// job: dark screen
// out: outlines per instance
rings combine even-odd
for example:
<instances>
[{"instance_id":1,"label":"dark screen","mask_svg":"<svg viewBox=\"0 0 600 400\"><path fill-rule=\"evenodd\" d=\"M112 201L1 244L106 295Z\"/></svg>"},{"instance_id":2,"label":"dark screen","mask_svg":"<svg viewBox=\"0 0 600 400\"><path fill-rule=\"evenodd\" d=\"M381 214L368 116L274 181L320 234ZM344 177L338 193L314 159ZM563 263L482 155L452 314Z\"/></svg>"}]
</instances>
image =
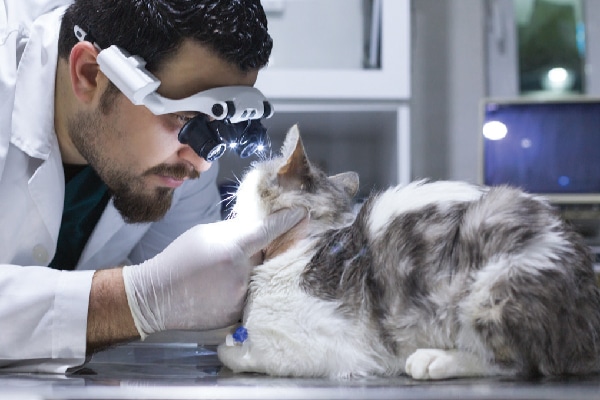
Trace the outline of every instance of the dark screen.
<instances>
[{"instance_id":1,"label":"dark screen","mask_svg":"<svg viewBox=\"0 0 600 400\"><path fill-rule=\"evenodd\" d=\"M532 193L579 194L600 193L600 102L565 102L559 103L486 104L484 124L495 120L506 125L507 134L503 139L497 140L483 139L484 184L489 185L509 184L520 187Z\"/></svg>"}]
</instances>

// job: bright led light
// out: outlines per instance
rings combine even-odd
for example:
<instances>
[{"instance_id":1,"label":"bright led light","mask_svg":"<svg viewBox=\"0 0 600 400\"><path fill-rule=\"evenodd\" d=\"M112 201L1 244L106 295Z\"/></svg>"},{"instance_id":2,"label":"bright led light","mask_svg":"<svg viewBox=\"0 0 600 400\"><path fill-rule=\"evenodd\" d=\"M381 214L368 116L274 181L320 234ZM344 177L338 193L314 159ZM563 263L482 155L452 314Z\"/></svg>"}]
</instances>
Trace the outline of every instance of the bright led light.
<instances>
[{"instance_id":1,"label":"bright led light","mask_svg":"<svg viewBox=\"0 0 600 400\"><path fill-rule=\"evenodd\" d=\"M229 148L234 149L238 146L238 143L236 142L232 142L230 143L229 144Z\"/></svg>"},{"instance_id":2,"label":"bright led light","mask_svg":"<svg viewBox=\"0 0 600 400\"><path fill-rule=\"evenodd\" d=\"M508 131L506 126L504 123L497 121L491 121L484 124L482 131L483 131L483 135L486 139L493 140L501 140L506 136Z\"/></svg>"},{"instance_id":3,"label":"bright led light","mask_svg":"<svg viewBox=\"0 0 600 400\"><path fill-rule=\"evenodd\" d=\"M548 78L551 83L557 86L564 86L565 83L568 78L569 74L567 70L565 68L557 67L553 68L548 71Z\"/></svg>"},{"instance_id":4,"label":"bright led light","mask_svg":"<svg viewBox=\"0 0 600 400\"><path fill-rule=\"evenodd\" d=\"M257 152L263 152L265 150L265 146L261 144L257 146Z\"/></svg>"},{"instance_id":5,"label":"bright led light","mask_svg":"<svg viewBox=\"0 0 600 400\"><path fill-rule=\"evenodd\" d=\"M570 71L562 67L554 67L549 70L542 78L542 85L545 90L558 91L564 91L569 90L573 87L574 81L574 74Z\"/></svg>"}]
</instances>

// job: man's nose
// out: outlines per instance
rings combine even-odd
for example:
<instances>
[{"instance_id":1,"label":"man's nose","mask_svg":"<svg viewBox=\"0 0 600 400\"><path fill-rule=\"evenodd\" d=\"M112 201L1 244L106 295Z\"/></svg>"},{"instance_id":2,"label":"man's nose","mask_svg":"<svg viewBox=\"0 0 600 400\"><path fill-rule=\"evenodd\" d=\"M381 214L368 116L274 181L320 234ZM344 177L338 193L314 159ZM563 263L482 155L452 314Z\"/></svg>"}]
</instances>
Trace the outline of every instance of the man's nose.
<instances>
[{"instance_id":1,"label":"man's nose","mask_svg":"<svg viewBox=\"0 0 600 400\"><path fill-rule=\"evenodd\" d=\"M182 159L188 162L193 165L196 170L201 173L206 171L211 167L212 163L199 156L189 145L182 145L177 155Z\"/></svg>"}]
</instances>

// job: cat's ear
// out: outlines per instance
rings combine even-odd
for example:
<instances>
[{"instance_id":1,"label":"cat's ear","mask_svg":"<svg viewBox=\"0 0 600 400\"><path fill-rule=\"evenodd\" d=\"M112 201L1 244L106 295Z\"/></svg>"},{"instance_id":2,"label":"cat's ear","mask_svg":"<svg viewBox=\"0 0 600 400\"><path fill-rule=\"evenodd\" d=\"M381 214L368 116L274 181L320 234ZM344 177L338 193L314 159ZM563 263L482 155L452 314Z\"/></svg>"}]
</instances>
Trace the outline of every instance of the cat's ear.
<instances>
[{"instance_id":1,"label":"cat's ear","mask_svg":"<svg viewBox=\"0 0 600 400\"><path fill-rule=\"evenodd\" d=\"M342 188L350 197L354 197L357 193L359 188L359 175L355 172L350 171L331 176L329 178L335 185Z\"/></svg>"},{"instance_id":2,"label":"cat's ear","mask_svg":"<svg viewBox=\"0 0 600 400\"><path fill-rule=\"evenodd\" d=\"M282 150L282 154L285 158L287 155L287 160L284 165L280 168L277 175L280 186L289 189L307 189L312 181L311 176L311 168L310 163L306 155L302 141L300 138L298 126L294 125L287 133Z\"/></svg>"},{"instance_id":3,"label":"cat's ear","mask_svg":"<svg viewBox=\"0 0 600 400\"><path fill-rule=\"evenodd\" d=\"M298 142L301 142L299 129L298 124L294 124L288 131L284 140L283 145L281 149L281 156L284 158L289 158L296 149Z\"/></svg>"}]
</instances>

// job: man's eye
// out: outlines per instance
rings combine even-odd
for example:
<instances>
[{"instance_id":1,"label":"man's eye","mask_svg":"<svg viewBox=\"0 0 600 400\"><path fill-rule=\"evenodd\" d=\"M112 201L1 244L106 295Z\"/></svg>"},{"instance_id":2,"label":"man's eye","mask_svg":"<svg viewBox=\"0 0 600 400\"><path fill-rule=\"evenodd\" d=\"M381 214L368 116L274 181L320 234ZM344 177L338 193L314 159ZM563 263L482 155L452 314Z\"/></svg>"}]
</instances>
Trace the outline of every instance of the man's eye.
<instances>
[{"instance_id":1,"label":"man's eye","mask_svg":"<svg viewBox=\"0 0 600 400\"><path fill-rule=\"evenodd\" d=\"M195 117L194 116L181 114L173 113L174 117L182 124L185 124Z\"/></svg>"}]
</instances>

